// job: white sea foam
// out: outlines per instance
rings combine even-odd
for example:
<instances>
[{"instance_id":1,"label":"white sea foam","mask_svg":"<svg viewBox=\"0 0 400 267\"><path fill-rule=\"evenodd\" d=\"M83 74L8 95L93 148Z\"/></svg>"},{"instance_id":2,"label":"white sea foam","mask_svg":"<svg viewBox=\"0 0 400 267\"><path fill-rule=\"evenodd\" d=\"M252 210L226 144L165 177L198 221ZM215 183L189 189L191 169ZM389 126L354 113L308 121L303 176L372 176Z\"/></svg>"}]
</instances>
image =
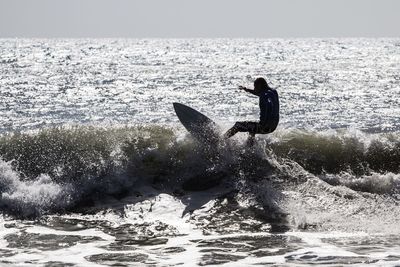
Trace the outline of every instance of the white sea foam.
<instances>
[{"instance_id":1,"label":"white sea foam","mask_svg":"<svg viewBox=\"0 0 400 267\"><path fill-rule=\"evenodd\" d=\"M53 182L49 176L44 174L39 176L34 180L22 180L22 179L17 171L13 170L10 163L0 160L0 177L1 199L1 204L8 209L12 210L23 217L33 215L50 209L66 207L71 200L71 187L67 184L61 185Z\"/></svg>"}]
</instances>

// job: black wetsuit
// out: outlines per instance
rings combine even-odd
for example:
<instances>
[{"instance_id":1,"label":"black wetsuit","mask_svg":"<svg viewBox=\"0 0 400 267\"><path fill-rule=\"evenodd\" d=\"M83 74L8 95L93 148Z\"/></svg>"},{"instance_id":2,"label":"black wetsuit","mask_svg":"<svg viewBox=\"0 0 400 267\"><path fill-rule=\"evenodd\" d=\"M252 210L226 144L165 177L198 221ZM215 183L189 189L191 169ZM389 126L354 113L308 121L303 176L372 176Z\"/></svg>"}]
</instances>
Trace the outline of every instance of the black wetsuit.
<instances>
[{"instance_id":1,"label":"black wetsuit","mask_svg":"<svg viewBox=\"0 0 400 267\"><path fill-rule=\"evenodd\" d=\"M262 92L258 95L259 99L260 115L260 122L248 121L240 121L235 123L235 124L226 134L227 137L231 137L238 132L248 132L252 135L259 134L265 134L273 132L276 129L279 122L279 99L277 91L274 89L269 89Z\"/></svg>"},{"instance_id":2,"label":"black wetsuit","mask_svg":"<svg viewBox=\"0 0 400 267\"><path fill-rule=\"evenodd\" d=\"M279 122L279 99L277 91L273 89L271 89L264 92L262 92L259 97L260 115L260 122L261 128L266 130L267 133L273 132L276 128Z\"/></svg>"}]
</instances>

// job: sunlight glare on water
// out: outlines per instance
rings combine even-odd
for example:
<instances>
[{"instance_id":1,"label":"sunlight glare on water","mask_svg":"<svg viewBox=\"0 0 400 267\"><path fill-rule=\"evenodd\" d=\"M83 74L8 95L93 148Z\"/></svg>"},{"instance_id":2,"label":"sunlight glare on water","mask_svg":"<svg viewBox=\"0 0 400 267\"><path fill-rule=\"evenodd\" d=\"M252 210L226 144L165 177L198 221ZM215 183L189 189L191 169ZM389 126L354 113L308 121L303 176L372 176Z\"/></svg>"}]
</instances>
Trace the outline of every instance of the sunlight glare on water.
<instances>
[{"instance_id":1,"label":"sunlight glare on water","mask_svg":"<svg viewBox=\"0 0 400 267\"><path fill-rule=\"evenodd\" d=\"M400 38L386 39L31 39L0 39L0 266L12 266L255 266L350 266L398 266L400 262L400 80ZM259 120L258 99L238 90L239 84L251 88L254 78L264 77L280 94L281 120L276 132L268 135L258 135L254 148L246 146L246 134L240 133L230 140L216 140L212 145L196 142L179 123L172 106L173 101L186 104L204 113L226 129L238 120Z\"/></svg>"}]
</instances>

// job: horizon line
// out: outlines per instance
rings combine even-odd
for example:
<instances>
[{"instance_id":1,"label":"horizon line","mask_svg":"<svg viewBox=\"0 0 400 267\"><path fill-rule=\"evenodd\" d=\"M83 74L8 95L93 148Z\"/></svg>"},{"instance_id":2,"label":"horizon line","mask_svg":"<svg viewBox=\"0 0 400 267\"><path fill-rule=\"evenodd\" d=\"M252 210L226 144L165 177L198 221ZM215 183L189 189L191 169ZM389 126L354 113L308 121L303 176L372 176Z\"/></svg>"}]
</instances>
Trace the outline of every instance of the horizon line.
<instances>
[{"instance_id":1,"label":"horizon line","mask_svg":"<svg viewBox=\"0 0 400 267\"><path fill-rule=\"evenodd\" d=\"M229 37L217 36L211 37L199 36L177 37L155 36L140 37L126 36L0 36L0 39L396 39L400 38L400 36L295 36L291 37L291 36L280 37L276 36L266 37L252 37L248 36L242 37Z\"/></svg>"}]
</instances>

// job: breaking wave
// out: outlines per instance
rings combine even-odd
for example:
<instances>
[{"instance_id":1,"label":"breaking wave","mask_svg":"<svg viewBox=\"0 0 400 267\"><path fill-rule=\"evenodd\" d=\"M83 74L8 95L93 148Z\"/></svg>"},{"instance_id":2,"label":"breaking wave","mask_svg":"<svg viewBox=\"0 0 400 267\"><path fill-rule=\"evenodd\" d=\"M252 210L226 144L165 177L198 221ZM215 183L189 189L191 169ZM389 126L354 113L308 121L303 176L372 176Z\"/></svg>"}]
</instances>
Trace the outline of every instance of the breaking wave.
<instances>
[{"instance_id":1,"label":"breaking wave","mask_svg":"<svg viewBox=\"0 0 400 267\"><path fill-rule=\"evenodd\" d=\"M153 125L146 126L111 128L92 127L86 126L52 128L26 133L9 133L0 137L0 207L3 211L22 217L37 216L54 212L58 213L93 205L96 201L106 196L118 198L134 191L139 183L150 183L166 190L200 190L209 188L227 180L234 187L246 188L254 193L244 196L262 202L264 206L279 206L279 195L269 186L257 186L273 180L274 187L304 186L312 180L317 179L334 187L345 187L349 190L397 196L400 186L400 136L396 133L378 134L372 135L359 132L341 131L319 133L294 130L281 130L269 136L260 136L254 148L247 148L245 140L240 136L231 142L222 142L216 147L207 147L199 145L188 136L171 127ZM273 195L274 201L260 199L254 191L261 189ZM253 181L252 185L242 181Z\"/></svg>"}]
</instances>

